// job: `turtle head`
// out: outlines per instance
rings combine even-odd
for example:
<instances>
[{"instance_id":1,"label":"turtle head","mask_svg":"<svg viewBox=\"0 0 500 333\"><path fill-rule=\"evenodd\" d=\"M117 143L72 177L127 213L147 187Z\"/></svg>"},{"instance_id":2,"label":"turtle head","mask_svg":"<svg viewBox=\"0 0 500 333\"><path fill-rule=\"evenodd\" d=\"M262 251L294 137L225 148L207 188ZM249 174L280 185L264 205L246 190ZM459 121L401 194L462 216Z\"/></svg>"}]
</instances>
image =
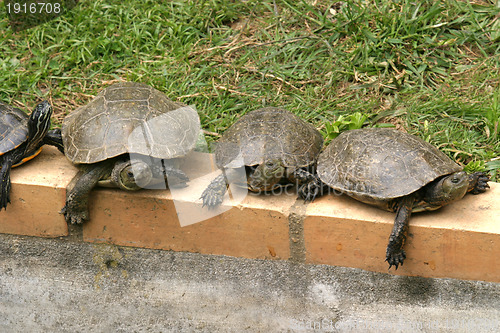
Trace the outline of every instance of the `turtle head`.
<instances>
[{"instance_id":1,"label":"turtle head","mask_svg":"<svg viewBox=\"0 0 500 333\"><path fill-rule=\"evenodd\" d=\"M148 164L143 161L137 160L128 160L128 161L117 163L113 169L111 175L111 179L114 184L120 188L124 190L132 191L141 189L147 187L150 183L153 177L153 174L151 168Z\"/></svg>"},{"instance_id":2,"label":"turtle head","mask_svg":"<svg viewBox=\"0 0 500 333\"><path fill-rule=\"evenodd\" d=\"M48 101L43 101L36 106L30 116L28 122L28 145L26 151L31 152L37 150L41 145L40 143L46 134L49 129L51 124L50 120L52 113L52 107Z\"/></svg>"},{"instance_id":3,"label":"turtle head","mask_svg":"<svg viewBox=\"0 0 500 333\"><path fill-rule=\"evenodd\" d=\"M427 186L424 200L437 208L463 198L467 192L469 185L469 178L466 172L460 171L441 178L428 185Z\"/></svg>"},{"instance_id":4,"label":"turtle head","mask_svg":"<svg viewBox=\"0 0 500 333\"><path fill-rule=\"evenodd\" d=\"M286 169L281 160L277 159L272 159L266 161L255 168L255 169L248 179L248 186L249 190L254 192L265 191L271 190L285 175L285 169Z\"/></svg>"}]
</instances>

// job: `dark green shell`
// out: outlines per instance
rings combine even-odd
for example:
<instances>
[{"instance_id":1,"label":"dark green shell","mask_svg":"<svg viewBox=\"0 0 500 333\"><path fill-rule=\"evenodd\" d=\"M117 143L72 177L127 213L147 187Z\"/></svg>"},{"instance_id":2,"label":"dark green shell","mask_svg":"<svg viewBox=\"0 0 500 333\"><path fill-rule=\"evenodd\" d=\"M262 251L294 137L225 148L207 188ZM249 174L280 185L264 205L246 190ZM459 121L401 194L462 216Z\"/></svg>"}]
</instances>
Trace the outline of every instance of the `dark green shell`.
<instances>
[{"instance_id":1,"label":"dark green shell","mask_svg":"<svg viewBox=\"0 0 500 333\"><path fill-rule=\"evenodd\" d=\"M334 189L368 203L374 204L407 195L416 191L438 178L461 170L461 167L432 145L415 136L392 129L375 128L346 131L333 140L318 159L318 174L321 180Z\"/></svg>"},{"instance_id":2,"label":"dark green shell","mask_svg":"<svg viewBox=\"0 0 500 333\"><path fill-rule=\"evenodd\" d=\"M27 140L28 130L28 115L19 109L0 102L0 155L15 149Z\"/></svg>"},{"instance_id":3,"label":"dark green shell","mask_svg":"<svg viewBox=\"0 0 500 333\"><path fill-rule=\"evenodd\" d=\"M66 155L73 163L94 163L126 153L134 153L158 158L167 159L183 156L193 149L198 138L200 130L200 123L199 118L195 110L182 104L173 102L163 93L147 85L133 82L123 82L109 86L101 92L87 105L79 108L65 118L63 125L62 132Z\"/></svg>"},{"instance_id":4,"label":"dark green shell","mask_svg":"<svg viewBox=\"0 0 500 333\"><path fill-rule=\"evenodd\" d=\"M217 143L215 151L216 164L220 168L233 168L257 165L271 159L280 159L285 167L304 167L314 164L321 149L323 142L322 136L313 126L287 110L274 107L267 107L250 112L243 116L228 129Z\"/></svg>"}]
</instances>

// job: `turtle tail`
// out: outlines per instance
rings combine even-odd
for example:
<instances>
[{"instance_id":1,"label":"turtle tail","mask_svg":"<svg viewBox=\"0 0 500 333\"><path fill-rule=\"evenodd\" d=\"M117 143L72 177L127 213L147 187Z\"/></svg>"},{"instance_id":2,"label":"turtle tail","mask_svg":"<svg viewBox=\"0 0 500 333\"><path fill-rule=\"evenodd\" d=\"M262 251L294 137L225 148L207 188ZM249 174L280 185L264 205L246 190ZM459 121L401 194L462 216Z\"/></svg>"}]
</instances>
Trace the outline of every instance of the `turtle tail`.
<instances>
[{"instance_id":1,"label":"turtle tail","mask_svg":"<svg viewBox=\"0 0 500 333\"><path fill-rule=\"evenodd\" d=\"M12 157L8 154L4 154L1 159L0 162L0 212L4 208L5 210L8 203L10 203L10 190L11 186L10 175L10 170L13 163Z\"/></svg>"}]
</instances>

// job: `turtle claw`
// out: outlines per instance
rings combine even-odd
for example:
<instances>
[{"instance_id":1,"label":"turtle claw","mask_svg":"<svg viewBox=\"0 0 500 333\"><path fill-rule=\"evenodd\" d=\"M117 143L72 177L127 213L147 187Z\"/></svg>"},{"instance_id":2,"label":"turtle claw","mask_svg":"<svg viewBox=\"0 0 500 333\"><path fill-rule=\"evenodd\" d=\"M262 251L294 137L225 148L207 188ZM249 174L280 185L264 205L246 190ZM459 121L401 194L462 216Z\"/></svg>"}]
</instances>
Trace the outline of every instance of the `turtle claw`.
<instances>
[{"instance_id":1,"label":"turtle claw","mask_svg":"<svg viewBox=\"0 0 500 333\"><path fill-rule=\"evenodd\" d=\"M60 212L60 214L63 214L67 223L70 224L81 224L85 221L89 219L88 212L84 210L80 211L73 209L68 208L68 204L66 204Z\"/></svg>"},{"instance_id":2,"label":"turtle claw","mask_svg":"<svg viewBox=\"0 0 500 333\"><path fill-rule=\"evenodd\" d=\"M221 174L213 180L203 192L200 197L203 201L203 207L207 206L210 209L214 208L220 205L227 190L227 185L224 174Z\"/></svg>"},{"instance_id":3,"label":"turtle claw","mask_svg":"<svg viewBox=\"0 0 500 333\"><path fill-rule=\"evenodd\" d=\"M321 190L321 186L315 181L311 181L300 186L298 190L298 197L302 199L306 202L311 202L320 194Z\"/></svg>"},{"instance_id":4,"label":"turtle claw","mask_svg":"<svg viewBox=\"0 0 500 333\"><path fill-rule=\"evenodd\" d=\"M489 179L488 175L482 172L476 172L470 175L469 176L469 184L470 182L469 188L472 194L479 194L485 192L489 187L488 183Z\"/></svg>"},{"instance_id":5,"label":"turtle claw","mask_svg":"<svg viewBox=\"0 0 500 333\"><path fill-rule=\"evenodd\" d=\"M314 179L301 185L298 190L298 197L302 199L306 202L311 202L315 200L315 199L324 195L329 192L329 187L322 182L319 178L315 177Z\"/></svg>"},{"instance_id":6,"label":"turtle claw","mask_svg":"<svg viewBox=\"0 0 500 333\"><path fill-rule=\"evenodd\" d=\"M403 266L403 262L406 257L405 251L401 249L395 251L391 253L392 252L387 251L386 256L386 260L389 264L389 271L392 266L395 266L396 271L398 269L399 265Z\"/></svg>"},{"instance_id":7,"label":"turtle claw","mask_svg":"<svg viewBox=\"0 0 500 333\"><path fill-rule=\"evenodd\" d=\"M4 209L6 210L7 204L11 202L8 193L6 196L2 196L0 199L0 212L3 208Z\"/></svg>"},{"instance_id":8,"label":"turtle claw","mask_svg":"<svg viewBox=\"0 0 500 333\"><path fill-rule=\"evenodd\" d=\"M10 187L9 185L6 189L2 190L2 193L0 193L0 211L7 208L7 204L11 202L10 199Z\"/></svg>"},{"instance_id":9,"label":"turtle claw","mask_svg":"<svg viewBox=\"0 0 500 333\"><path fill-rule=\"evenodd\" d=\"M202 207L206 206L210 209L214 208L218 206L222 203L223 199L222 200L223 196L222 196L208 188L202 193L201 197L199 198L203 200L203 204Z\"/></svg>"}]
</instances>

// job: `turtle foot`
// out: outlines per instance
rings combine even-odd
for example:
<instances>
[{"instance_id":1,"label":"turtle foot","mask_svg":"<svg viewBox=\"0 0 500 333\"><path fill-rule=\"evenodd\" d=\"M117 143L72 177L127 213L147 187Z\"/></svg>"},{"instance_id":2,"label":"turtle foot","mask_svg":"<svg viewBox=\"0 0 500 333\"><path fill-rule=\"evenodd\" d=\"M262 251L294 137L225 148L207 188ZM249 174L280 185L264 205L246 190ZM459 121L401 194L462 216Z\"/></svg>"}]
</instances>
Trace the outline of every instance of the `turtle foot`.
<instances>
[{"instance_id":1,"label":"turtle foot","mask_svg":"<svg viewBox=\"0 0 500 333\"><path fill-rule=\"evenodd\" d=\"M203 200L203 207L206 206L210 209L218 206L222 203L224 195L227 190L227 185L224 174L221 174L213 180L203 192L200 198Z\"/></svg>"},{"instance_id":2,"label":"turtle foot","mask_svg":"<svg viewBox=\"0 0 500 333\"><path fill-rule=\"evenodd\" d=\"M330 188L319 179L320 178L315 177L314 179L299 186L298 191L298 197L302 199L306 202L312 202L317 198L329 193Z\"/></svg>"},{"instance_id":3,"label":"turtle foot","mask_svg":"<svg viewBox=\"0 0 500 333\"><path fill-rule=\"evenodd\" d=\"M10 203L10 199L8 193L7 195L3 195L3 193L0 199L0 212L3 208L4 209L6 210L7 204Z\"/></svg>"},{"instance_id":4,"label":"turtle foot","mask_svg":"<svg viewBox=\"0 0 500 333\"><path fill-rule=\"evenodd\" d=\"M311 181L309 182L301 185L298 190L298 197L302 199L306 202L310 202L314 201L314 199L320 195L322 186L316 181Z\"/></svg>"},{"instance_id":5,"label":"turtle foot","mask_svg":"<svg viewBox=\"0 0 500 333\"><path fill-rule=\"evenodd\" d=\"M179 174L180 175L167 175L171 178L168 178L167 183L168 181L168 186L174 188L183 188L188 186L189 178L188 176ZM171 177L173 176L174 178Z\"/></svg>"},{"instance_id":6,"label":"turtle foot","mask_svg":"<svg viewBox=\"0 0 500 333\"><path fill-rule=\"evenodd\" d=\"M208 189L205 189L200 198L201 199L203 200L203 207L206 206L209 208L214 208L218 206L222 203L223 199L223 194L221 195L217 192L210 188L206 188Z\"/></svg>"},{"instance_id":7,"label":"turtle foot","mask_svg":"<svg viewBox=\"0 0 500 333\"><path fill-rule=\"evenodd\" d=\"M184 172L179 169L177 169L172 167L166 166L165 165L164 172L167 178L167 180L169 187L180 188L187 187L187 183L188 183L190 179L189 178Z\"/></svg>"},{"instance_id":8,"label":"turtle foot","mask_svg":"<svg viewBox=\"0 0 500 333\"><path fill-rule=\"evenodd\" d=\"M386 260L389 264L389 270L394 265L397 271L399 265L403 266L403 262L406 257L405 251L402 249L395 250L391 251L390 252L388 248L386 255Z\"/></svg>"},{"instance_id":9,"label":"turtle foot","mask_svg":"<svg viewBox=\"0 0 500 333\"><path fill-rule=\"evenodd\" d=\"M2 187L2 189L0 193L0 212L3 208L4 209L6 210L7 204L11 202L10 199L10 182L4 187Z\"/></svg>"},{"instance_id":10,"label":"turtle foot","mask_svg":"<svg viewBox=\"0 0 500 333\"><path fill-rule=\"evenodd\" d=\"M485 192L489 187L488 183L489 179L488 175L482 172L476 172L470 175L469 176L469 188L471 188L471 193L474 194L479 194Z\"/></svg>"},{"instance_id":11,"label":"turtle foot","mask_svg":"<svg viewBox=\"0 0 500 333\"><path fill-rule=\"evenodd\" d=\"M85 210L80 210L69 208L68 204L66 204L60 212L60 214L63 214L67 223L72 224L81 224L85 221L89 219L88 212Z\"/></svg>"}]
</instances>

